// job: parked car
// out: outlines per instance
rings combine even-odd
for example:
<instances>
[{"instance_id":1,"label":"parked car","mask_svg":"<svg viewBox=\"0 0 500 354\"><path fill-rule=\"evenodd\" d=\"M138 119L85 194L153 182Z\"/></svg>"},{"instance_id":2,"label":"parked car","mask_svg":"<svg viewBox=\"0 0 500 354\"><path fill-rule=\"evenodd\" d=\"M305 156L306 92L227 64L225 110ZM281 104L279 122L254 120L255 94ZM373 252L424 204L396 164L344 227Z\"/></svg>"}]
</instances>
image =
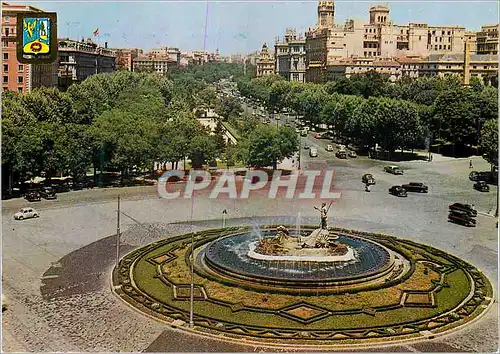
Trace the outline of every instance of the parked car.
<instances>
[{"instance_id":1,"label":"parked car","mask_svg":"<svg viewBox=\"0 0 500 354\"><path fill-rule=\"evenodd\" d=\"M25 199L29 201L29 202L40 201L41 201L40 193L38 191L30 190L32 191L28 191L25 195Z\"/></svg>"},{"instance_id":2,"label":"parked car","mask_svg":"<svg viewBox=\"0 0 500 354\"><path fill-rule=\"evenodd\" d=\"M318 156L318 152L316 148L310 148L309 153L310 157L316 157Z\"/></svg>"},{"instance_id":3,"label":"parked car","mask_svg":"<svg viewBox=\"0 0 500 354\"><path fill-rule=\"evenodd\" d=\"M458 213L451 212L448 217L448 221L451 222L470 227L476 227L476 220L471 217L470 216Z\"/></svg>"},{"instance_id":4,"label":"parked car","mask_svg":"<svg viewBox=\"0 0 500 354\"><path fill-rule=\"evenodd\" d=\"M337 150L336 156L337 158L342 159L347 159L347 154L345 150L339 150L338 152Z\"/></svg>"},{"instance_id":5,"label":"parked car","mask_svg":"<svg viewBox=\"0 0 500 354\"><path fill-rule=\"evenodd\" d=\"M329 144L326 146L326 151L333 151L333 146Z\"/></svg>"},{"instance_id":6,"label":"parked car","mask_svg":"<svg viewBox=\"0 0 500 354\"><path fill-rule=\"evenodd\" d=\"M389 193L396 196L401 197L407 197L407 193L406 189L405 189L401 186L393 186L389 189Z\"/></svg>"},{"instance_id":7,"label":"parked car","mask_svg":"<svg viewBox=\"0 0 500 354\"><path fill-rule=\"evenodd\" d=\"M52 187L42 187L40 191L40 196L46 199L57 199L56 193Z\"/></svg>"},{"instance_id":8,"label":"parked car","mask_svg":"<svg viewBox=\"0 0 500 354\"><path fill-rule=\"evenodd\" d=\"M410 182L410 183L402 185L402 187L406 189L409 192L415 192L424 193L428 193L428 186L424 185L423 183L415 182Z\"/></svg>"},{"instance_id":9,"label":"parked car","mask_svg":"<svg viewBox=\"0 0 500 354\"><path fill-rule=\"evenodd\" d=\"M312 136L316 139L322 139L322 135L317 133L318 134L315 134Z\"/></svg>"},{"instance_id":10,"label":"parked car","mask_svg":"<svg viewBox=\"0 0 500 354\"><path fill-rule=\"evenodd\" d=\"M304 130L301 131L301 136L303 137L307 137L308 133L308 131L304 129Z\"/></svg>"},{"instance_id":11,"label":"parked car","mask_svg":"<svg viewBox=\"0 0 500 354\"><path fill-rule=\"evenodd\" d=\"M351 158L357 158L357 155L355 151L349 151L348 156Z\"/></svg>"},{"instance_id":12,"label":"parked car","mask_svg":"<svg viewBox=\"0 0 500 354\"><path fill-rule=\"evenodd\" d=\"M468 204L456 203L449 205L449 207L450 211L457 212L461 212L473 217L477 216L477 210L472 206Z\"/></svg>"},{"instance_id":13,"label":"parked car","mask_svg":"<svg viewBox=\"0 0 500 354\"><path fill-rule=\"evenodd\" d=\"M398 175L402 175L404 173L402 169L398 166L394 166L394 165L392 166L386 166L384 167L384 171L392 174Z\"/></svg>"},{"instance_id":14,"label":"parked car","mask_svg":"<svg viewBox=\"0 0 500 354\"><path fill-rule=\"evenodd\" d=\"M473 188L481 192L489 192L490 189L488 184L484 181L477 181L473 186Z\"/></svg>"},{"instance_id":15,"label":"parked car","mask_svg":"<svg viewBox=\"0 0 500 354\"><path fill-rule=\"evenodd\" d=\"M489 171L480 171L482 172L475 171L471 171L469 175L469 179L472 181L483 181L496 184L498 181L498 172L496 171L491 172Z\"/></svg>"},{"instance_id":16,"label":"parked car","mask_svg":"<svg viewBox=\"0 0 500 354\"><path fill-rule=\"evenodd\" d=\"M304 149L309 150L307 149L311 149L310 148L308 144L305 144L304 147Z\"/></svg>"},{"instance_id":17,"label":"parked car","mask_svg":"<svg viewBox=\"0 0 500 354\"><path fill-rule=\"evenodd\" d=\"M364 174L362 177L362 182L365 184L371 185L375 185L376 183L375 179L373 178L372 174Z\"/></svg>"},{"instance_id":18,"label":"parked car","mask_svg":"<svg viewBox=\"0 0 500 354\"><path fill-rule=\"evenodd\" d=\"M14 214L14 219L17 220L21 220L31 218L35 218L39 217L39 213L34 209L30 207L24 207L19 211Z\"/></svg>"}]
</instances>

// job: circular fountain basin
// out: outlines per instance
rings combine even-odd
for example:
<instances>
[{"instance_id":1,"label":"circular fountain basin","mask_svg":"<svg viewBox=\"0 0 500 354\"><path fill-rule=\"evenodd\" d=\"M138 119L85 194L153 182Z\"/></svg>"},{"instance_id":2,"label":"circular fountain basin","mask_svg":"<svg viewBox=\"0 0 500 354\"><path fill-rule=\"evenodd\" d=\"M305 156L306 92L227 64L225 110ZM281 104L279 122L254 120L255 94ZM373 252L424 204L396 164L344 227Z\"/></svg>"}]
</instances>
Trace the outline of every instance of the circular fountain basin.
<instances>
[{"instance_id":1,"label":"circular fountain basin","mask_svg":"<svg viewBox=\"0 0 500 354\"><path fill-rule=\"evenodd\" d=\"M320 249L306 249L302 250L303 255L266 255L256 252L255 250L259 242L255 241L250 243L249 246L250 249L247 254L249 258L260 260L275 261L283 261L306 262L346 262L355 260L355 254L353 249L348 246L348 250L346 254L342 255L326 255L320 253L327 253ZM314 254L319 253L321 254Z\"/></svg>"},{"instance_id":2,"label":"circular fountain basin","mask_svg":"<svg viewBox=\"0 0 500 354\"><path fill-rule=\"evenodd\" d=\"M251 286L251 284L265 284L264 288L275 286L282 288L297 289L301 291L308 288L331 288L335 291L342 291L342 286L366 282L370 283L391 273L394 268L396 258L394 252L375 242L361 237L348 235L340 235L336 242L347 246L348 252L343 255L308 255L300 256L284 255L280 256L259 254L254 250L259 241L259 236L251 232L247 232L223 237L201 246L196 253L196 268L199 274L224 280L238 285ZM267 230L262 232L261 237L274 237L274 230Z\"/></svg>"}]
</instances>

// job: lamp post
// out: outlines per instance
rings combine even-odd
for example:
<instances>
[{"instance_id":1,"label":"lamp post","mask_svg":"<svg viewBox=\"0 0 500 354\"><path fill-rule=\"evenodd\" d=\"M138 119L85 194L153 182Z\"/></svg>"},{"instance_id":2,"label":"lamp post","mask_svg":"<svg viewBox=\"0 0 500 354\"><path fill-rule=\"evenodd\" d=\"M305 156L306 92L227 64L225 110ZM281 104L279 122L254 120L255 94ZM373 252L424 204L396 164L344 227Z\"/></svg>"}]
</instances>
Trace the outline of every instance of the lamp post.
<instances>
[{"instance_id":1,"label":"lamp post","mask_svg":"<svg viewBox=\"0 0 500 354\"><path fill-rule=\"evenodd\" d=\"M191 260L190 275L190 315L189 326L192 328L194 325L194 236L193 227L192 220L193 222L194 205L194 201L195 193L193 193L191 200L191 214L190 218L191 224L191 249L190 256Z\"/></svg>"},{"instance_id":2,"label":"lamp post","mask_svg":"<svg viewBox=\"0 0 500 354\"><path fill-rule=\"evenodd\" d=\"M117 225L116 244L116 266L118 269L120 254L120 196L118 196L117 201Z\"/></svg>"}]
</instances>

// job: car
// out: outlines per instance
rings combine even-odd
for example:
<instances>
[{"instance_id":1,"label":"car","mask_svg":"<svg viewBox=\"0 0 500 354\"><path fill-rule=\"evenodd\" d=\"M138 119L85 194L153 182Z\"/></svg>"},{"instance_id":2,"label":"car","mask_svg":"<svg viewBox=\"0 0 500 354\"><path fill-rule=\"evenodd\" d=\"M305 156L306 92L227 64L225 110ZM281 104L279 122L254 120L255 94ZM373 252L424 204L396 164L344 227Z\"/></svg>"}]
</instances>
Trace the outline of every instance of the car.
<instances>
[{"instance_id":1,"label":"car","mask_svg":"<svg viewBox=\"0 0 500 354\"><path fill-rule=\"evenodd\" d=\"M348 156L351 158L357 158L357 155L355 151L349 151Z\"/></svg>"},{"instance_id":2,"label":"car","mask_svg":"<svg viewBox=\"0 0 500 354\"><path fill-rule=\"evenodd\" d=\"M48 200L51 199L57 199L56 193L52 187L42 187L42 189L40 191L40 196Z\"/></svg>"},{"instance_id":3,"label":"car","mask_svg":"<svg viewBox=\"0 0 500 354\"><path fill-rule=\"evenodd\" d=\"M305 144L304 147L305 151L306 150L310 149L309 145L307 144Z\"/></svg>"},{"instance_id":4,"label":"car","mask_svg":"<svg viewBox=\"0 0 500 354\"><path fill-rule=\"evenodd\" d=\"M5 295L3 294L1 295L2 299L2 312L6 310L7 310L8 305L7 304L7 299Z\"/></svg>"},{"instance_id":5,"label":"car","mask_svg":"<svg viewBox=\"0 0 500 354\"><path fill-rule=\"evenodd\" d=\"M373 178L372 174L364 174L362 177L362 182L365 184L371 185L375 185L376 183L375 179Z\"/></svg>"},{"instance_id":6,"label":"car","mask_svg":"<svg viewBox=\"0 0 500 354\"><path fill-rule=\"evenodd\" d=\"M389 189L389 193L396 196L401 197L407 197L407 193L406 189L405 189L401 186L393 186Z\"/></svg>"},{"instance_id":7,"label":"car","mask_svg":"<svg viewBox=\"0 0 500 354\"><path fill-rule=\"evenodd\" d=\"M469 175L469 179L472 181L484 181L490 183L497 184L498 182L498 172L496 171L484 171L480 172L476 171L472 171Z\"/></svg>"},{"instance_id":8,"label":"car","mask_svg":"<svg viewBox=\"0 0 500 354\"><path fill-rule=\"evenodd\" d=\"M318 152L316 148L310 148L309 153L310 157L316 157L318 156Z\"/></svg>"},{"instance_id":9,"label":"car","mask_svg":"<svg viewBox=\"0 0 500 354\"><path fill-rule=\"evenodd\" d=\"M472 204L472 206L468 204L459 203L455 203L450 205L449 206L450 211L462 213L473 217L477 216L477 211L474 207Z\"/></svg>"},{"instance_id":10,"label":"car","mask_svg":"<svg viewBox=\"0 0 500 354\"><path fill-rule=\"evenodd\" d=\"M484 181L477 181L473 186L473 188L481 192L489 192L490 189L488 184Z\"/></svg>"},{"instance_id":11,"label":"car","mask_svg":"<svg viewBox=\"0 0 500 354\"><path fill-rule=\"evenodd\" d=\"M301 130L297 128L296 127L295 132L298 134L302 133L301 132Z\"/></svg>"},{"instance_id":12,"label":"car","mask_svg":"<svg viewBox=\"0 0 500 354\"><path fill-rule=\"evenodd\" d=\"M39 201L41 201L40 193L39 192L34 190L31 190L27 192L24 197L26 197L24 198L30 202Z\"/></svg>"},{"instance_id":13,"label":"car","mask_svg":"<svg viewBox=\"0 0 500 354\"><path fill-rule=\"evenodd\" d=\"M337 150L336 156L337 158L342 159L347 159L347 154L345 150L339 150L338 152Z\"/></svg>"},{"instance_id":14,"label":"car","mask_svg":"<svg viewBox=\"0 0 500 354\"><path fill-rule=\"evenodd\" d=\"M316 139L322 139L322 135L317 133L312 136Z\"/></svg>"},{"instance_id":15,"label":"car","mask_svg":"<svg viewBox=\"0 0 500 354\"><path fill-rule=\"evenodd\" d=\"M304 129L304 130L301 131L301 135L302 137L306 137L308 135L308 131Z\"/></svg>"},{"instance_id":16,"label":"car","mask_svg":"<svg viewBox=\"0 0 500 354\"><path fill-rule=\"evenodd\" d=\"M326 146L326 151L333 151L333 146L329 144Z\"/></svg>"},{"instance_id":17,"label":"car","mask_svg":"<svg viewBox=\"0 0 500 354\"><path fill-rule=\"evenodd\" d=\"M404 173L402 169L398 166L392 165L394 166L386 166L384 167L384 171L392 174L398 175L402 175Z\"/></svg>"},{"instance_id":18,"label":"car","mask_svg":"<svg viewBox=\"0 0 500 354\"><path fill-rule=\"evenodd\" d=\"M428 186L424 185L423 183L415 182L410 182L410 183L402 185L402 187L406 189L409 192L415 192L424 193L428 193Z\"/></svg>"},{"instance_id":19,"label":"car","mask_svg":"<svg viewBox=\"0 0 500 354\"><path fill-rule=\"evenodd\" d=\"M39 213L34 209L30 207L24 207L19 211L14 214L14 219L17 220L21 220L31 218L35 218L39 217Z\"/></svg>"},{"instance_id":20,"label":"car","mask_svg":"<svg viewBox=\"0 0 500 354\"><path fill-rule=\"evenodd\" d=\"M452 211L451 210L448 216L448 221L451 222L470 227L476 227L476 220L471 216L463 213Z\"/></svg>"}]
</instances>

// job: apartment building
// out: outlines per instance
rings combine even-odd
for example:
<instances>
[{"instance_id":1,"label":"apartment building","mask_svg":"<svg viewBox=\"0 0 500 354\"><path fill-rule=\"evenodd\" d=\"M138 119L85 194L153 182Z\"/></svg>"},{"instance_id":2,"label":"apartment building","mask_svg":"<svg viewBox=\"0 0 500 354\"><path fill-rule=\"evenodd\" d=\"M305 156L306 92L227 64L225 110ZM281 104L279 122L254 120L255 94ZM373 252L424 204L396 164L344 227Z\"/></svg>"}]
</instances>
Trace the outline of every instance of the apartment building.
<instances>
[{"instance_id":1,"label":"apartment building","mask_svg":"<svg viewBox=\"0 0 500 354\"><path fill-rule=\"evenodd\" d=\"M499 23L495 25L490 25L482 26L481 30L476 35L476 53L479 54L494 55L498 55L499 42L499 38L498 34L500 26Z\"/></svg>"},{"instance_id":2,"label":"apartment building","mask_svg":"<svg viewBox=\"0 0 500 354\"><path fill-rule=\"evenodd\" d=\"M328 67L328 80L333 80L338 77L350 77L357 74L365 74L370 71L374 71L388 76L389 80L393 82L401 78L401 65L398 61L376 58L349 58L347 59L342 59L337 61Z\"/></svg>"},{"instance_id":3,"label":"apartment building","mask_svg":"<svg viewBox=\"0 0 500 354\"><path fill-rule=\"evenodd\" d=\"M133 71L133 63L134 59L143 54L143 50L138 48L116 48L118 49L113 49L116 53L116 70L122 70Z\"/></svg>"},{"instance_id":4,"label":"apartment building","mask_svg":"<svg viewBox=\"0 0 500 354\"><path fill-rule=\"evenodd\" d=\"M133 64L133 72L156 72L162 74L167 73L169 67L177 67L178 63L172 59L166 56L156 56L151 54L149 55L143 55L138 57L134 59Z\"/></svg>"},{"instance_id":5,"label":"apartment building","mask_svg":"<svg viewBox=\"0 0 500 354\"><path fill-rule=\"evenodd\" d=\"M286 31L282 41L278 38L275 44L275 72L290 81L301 82L305 82L306 65L305 38L301 36L297 36L295 29L289 28Z\"/></svg>"},{"instance_id":6,"label":"apartment building","mask_svg":"<svg viewBox=\"0 0 500 354\"><path fill-rule=\"evenodd\" d=\"M65 90L72 84L83 80L92 75L102 73L110 73L116 71L116 52L107 48L107 42L103 48L99 46L90 39L79 41L68 39L58 39L58 58L59 62L58 85L61 90Z\"/></svg>"},{"instance_id":7,"label":"apartment building","mask_svg":"<svg viewBox=\"0 0 500 354\"><path fill-rule=\"evenodd\" d=\"M176 65L180 67L181 59L181 53L179 49L180 48L174 47L162 47L164 48L152 49L149 53L157 57L162 57L171 58L170 62L172 63L175 61Z\"/></svg>"},{"instance_id":8,"label":"apartment building","mask_svg":"<svg viewBox=\"0 0 500 354\"><path fill-rule=\"evenodd\" d=\"M274 57L269 51L266 43L264 43L258 59L256 62L257 68L256 76L259 77L269 75L271 75L275 73L275 62Z\"/></svg>"},{"instance_id":9,"label":"apartment building","mask_svg":"<svg viewBox=\"0 0 500 354\"><path fill-rule=\"evenodd\" d=\"M21 13L30 12L43 12L43 10L30 5L14 4L2 3L2 89L23 93L28 93L33 89L39 87L53 87L57 86L57 62L50 64L24 64L17 61L16 44L17 46L17 15Z\"/></svg>"},{"instance_id":10,"label":"apartment building","mask_svg":"<svg viewBox=\"0 0 500 354\"><path fill-rule=\"evenodd\" d=\"M476 41L479 54L494 54L498 44L498 26L484 26L482 32L478 33L467 31L463 26L436 26L425 23L410 23L406 25L398 25L392 22L388 5L376 5L369 8L368 23L358 19L350 19L341 24L335 24L334 19L335 9L333 1L318 1L318 21L315 27L306 31L306 81L319 83L328 80L328 67L340 60L350 58L400 58L417 55L425 57L435 54L457 54L462 53L466 40L471 46L471 51L476 52Z\"/></svg>"},{"instance_id":11,"label":"apartment building","mask_svg":"<svg viewBox=\"0 0 500 354\"><path fill-rule=\"evenodd\" d=\"M450 75L456 75L463 76L465 69L465 53L459 54L433 54L425 58L419 59L413 59L403 58L398 60L401 65L401 75L414 78L424 76L444 77ZM468 62L468 76L480 78L486 85L490 84L494 78L498 78L498 55L486 55L470 54Z\"/></svg>"}]
</instances>

